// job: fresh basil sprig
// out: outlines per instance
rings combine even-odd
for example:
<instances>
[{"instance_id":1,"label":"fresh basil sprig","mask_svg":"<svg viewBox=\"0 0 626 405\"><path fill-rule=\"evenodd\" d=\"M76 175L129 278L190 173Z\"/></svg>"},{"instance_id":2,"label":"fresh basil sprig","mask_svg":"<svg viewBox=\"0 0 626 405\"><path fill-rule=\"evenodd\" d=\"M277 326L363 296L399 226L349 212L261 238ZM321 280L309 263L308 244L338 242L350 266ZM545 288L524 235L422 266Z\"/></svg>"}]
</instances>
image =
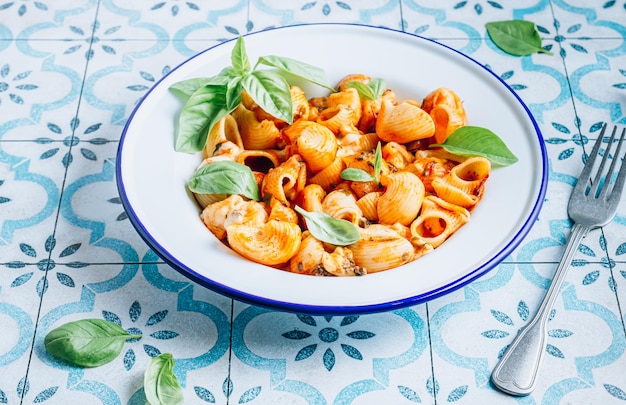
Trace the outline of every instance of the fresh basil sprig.
<instances>
[{"instance_id":1,"label":"fresh basil sprig","mask_svg":"<svg viewBox=\"0 0 626 405\"><path fill-rule=\"evenodd\" d=\"M541 47L541 39L534 23L522 20L507 20L486 23L486 28L489 36L496 46L507 53L518 56L524 56L536 53L544 53L552 55L553 53Z\"/></svg>"},{"instance_id":2,"label":"fresh basil sprig","mask_svg":"<svg viewBox=\"0 0 626 405\"><path fill-rule=\"evenodd\" d=\"M330 216L322 212L309 212L298 206L295 206L295 211L299 213L305 219L308 231L318 240L338 246L345 246L357 242L360 238L360 234L357 226L346 220L338 219Z\"/></svg>"},{"instance_id":3,"label":"fresh basil sprig","mask_svg":"<svg viewBox=\"0 0 626 405\"><path fill-rule=\"evenodd\" d=\"M243 38L239 36L231 53L231 66L226 67L216 76L208 78L194 78L175 83L169 88L175 93L188 98L178 118L178 125L174 147L176 151L192 153L200 151L205 146L209 131L218 121L231 112L239 105L243 91L247 92L254 101L267 113L279 119L291 124L293 120L292 103L289 85L281 73L293 75L330 89L325 74L321 69L297 60L275 56L260 57L256 65L252 67L248 58ZM278 70L258 70L259 64L276 68Z\"/></svg>"},{"instance_id":4,"label":"fresh basil sprig","mask_svg":"<svg viewBox=\"0 0 626 405\"><path fill-rule=\"evenodd\" d=\"M499 136L488 129L482 127L472 126L464 126L459 128L449 135L443 143L439 144L431 144L430 147L441 147L451 153L463 156L481 156L487 158L495 166L508 166L518 161L518 159L509 149Z\"/></svg>"},{"instance_id":5,"label":"fresh basil sprig","mask_svg":"<svg viewBox=\"0 0 626 405\"><path fill-rule=\"evenodd\" d=\"M197 169L189 180L187 185L191 192L202 194L239 194L256 201L260 201L260 195L259 188L251 169L247 165L228 160L210 163Z\"/></svg>"},{"instance_id":6,"label":"fresh basil sprig","mask_svg":"<svg viewBox=\"0 0 626 405\"><path fill-rule=\"evenodd\" d=\"M378 184L380 184L380 175L382 168L383 162L381 148L381 144L382 143L378 142L374 158L374 176L372 176L367 172L361 169L353 168L346 168L340 173L340 177L345 180L352 181L363 182L374 181Z\"/></svg>"},{"instance_id":7,"label":"fresh basil sprig","mask_svg":"<svg viewBox=\"0 0 626 405\"><path fill-rule=\"evenodd\" d=\"M351 81L346 83L346 87L356 89L358 93L360 98L366 100L376 100L381 97L386 89L386 84L384 80L379 78L373 78L366 84L362 82L356 81Z\"/></svg>"},{"instance_id":8,"label":"fresh basil sprig","mask_svg":"<svg viewBox=\"0 0 626 405\"><path fill-rule=\"evenodd\" d=\"M352 181L361 182L365 182L374 181L375 178L365 171L361 169L353 168L346 168L340 173L340 177L345 180Z\"/></svg>"},{"instance_id":9,"label":"fresh basil sprig","mask_svg":"<svg viewBox=\"0 0 626 405\"><path fill-rule=\"evenodd\" d=\"M173 371L175 363L173 356L169 353L163 353L152 357L144 374L144 391L147 401L152 405L176 405L184 403L183 391Z\"/></svg>"},{"instance_id":10,"label":"fresh basil sprig","mask_svg":"<svg viewBox=\"0 0 626 405\"><path fill-rule=\"evenodd\" d=\"M125 342L129 339L142 337L139 335L129 334L122 327L115 323L100 319L84 319L64 324L50 331L44 339L44 346L49 353L73 364L84 367L96 367L111 362L119 355Z\"/></svg>"}]
</instances>

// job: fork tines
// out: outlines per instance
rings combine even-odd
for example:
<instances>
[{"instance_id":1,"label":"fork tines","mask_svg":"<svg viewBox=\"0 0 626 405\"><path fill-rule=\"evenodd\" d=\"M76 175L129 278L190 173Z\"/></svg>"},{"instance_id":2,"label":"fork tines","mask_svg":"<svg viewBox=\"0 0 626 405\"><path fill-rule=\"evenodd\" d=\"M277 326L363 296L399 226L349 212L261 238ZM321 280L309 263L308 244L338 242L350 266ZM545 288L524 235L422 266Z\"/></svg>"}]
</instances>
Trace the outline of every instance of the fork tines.
<instances>
[{"instance_id":1,"label":"fork tines","mask_svg":"<svg viewBox=\"0 0 626 405\"><path fill-rule=\"evenodd\" d=\"M607 124L605 123L598 138L594 144L593 148L581 175L580 179L587 179L592 182L586 189L585 195L590 195L604 201L614 195L618 200L623 188L626 176L626 167L625 158L620 154L626 133L626 128L622 128L616 150L611 155L611 151L618 131L618 127L614 126L606 148L602 154L600 147L603 142ZM603 155L595 176L591 180L591 172L595 163L595 160L598 155ZM617 162L621 160L621 168L614 182L612 178ZM608 171L604 170L609 157L611 161ZM615 190L617 193L608 192Z\"/></svg>"}]
</instances>

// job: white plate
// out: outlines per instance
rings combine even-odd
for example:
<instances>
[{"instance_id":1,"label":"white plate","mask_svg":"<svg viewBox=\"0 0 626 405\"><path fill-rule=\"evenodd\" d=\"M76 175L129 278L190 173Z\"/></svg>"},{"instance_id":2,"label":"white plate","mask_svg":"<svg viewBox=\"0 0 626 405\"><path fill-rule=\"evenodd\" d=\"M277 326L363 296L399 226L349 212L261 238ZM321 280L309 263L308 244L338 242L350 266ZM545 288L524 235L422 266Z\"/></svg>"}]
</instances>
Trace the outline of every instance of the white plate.
<instances>
[{"instance_id":1,"label":"white plate","mask_svg":"<svg viewBox=\"0 0 626 405\"><path fill-rule=\"evenodd\" d=\"M543 201L547 184L547 158L541 133L528 108L506 84L476 61L452 49L421 37L388 29L346 24L316 24L280 28L247 35L244 41L252 64L261 56L280 55L304 61L324 69L333 84L350 73L362 73L384 79L400 98L420 99L436 87L450 87L463 99L470 124L488 128L500 136L519 159L515 165L493 170L487 184L484 198L473 212L470 222L432 253L399 268L362 277L340 278L305 276L281 271L243 259L222 244L205 227L199 218L199 208L185 189L185 184L200 161L200 156L174 152L173 145L176 119L183 105L167 88L174 83L188 78L212 76L231 63L230 56L234 41L222 43L191 58L173 70L150 90L132 114L123 132L117 156L117 182L122 201L132 223L143 238L160 257L181 273L204 286L244 302L292 311L320 314L346 314L384 311L419 303L453 291L495 267L521 242L535 221ZM309 97L325 94L323 89L313 86L304 89Z\"/></svg>"}]
</instances>

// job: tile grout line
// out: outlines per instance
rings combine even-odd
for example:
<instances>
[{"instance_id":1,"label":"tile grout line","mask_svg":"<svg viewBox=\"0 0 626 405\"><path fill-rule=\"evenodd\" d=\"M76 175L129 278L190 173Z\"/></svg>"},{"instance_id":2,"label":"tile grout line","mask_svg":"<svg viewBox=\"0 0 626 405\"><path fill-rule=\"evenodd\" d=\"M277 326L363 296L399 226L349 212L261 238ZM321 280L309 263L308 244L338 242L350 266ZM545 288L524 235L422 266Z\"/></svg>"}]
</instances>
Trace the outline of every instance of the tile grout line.
<instances>
[{"instance_id":1,"label":"tile grout line","mask_svg":"<svg viewBox=\"0 0 626 405\"><path fill-rule=\"evenodd\" d=\"M48 272L50 268L52 253L54 245L48 253L47 263L43 278L43 290L39 303L35 319L31 345L24 377L24 382L28 381L28 377L30 373L30 369L34 353L41 312L46 291L46 286L48 282ZM69 165L65 168L60 190L56 216L55 217L52 233L53 239L56 234L59 217L63 200L64 191ZM90 61L87 59L84 66L82 79L74 119L78 117L86 79L88 68ZM100 4L99 0L96 6L92 28L90 35L89 50L93 48L93 39L95 34L96 26ZM24 403L25 392L20 393L20 405ZM76 129L75 126L72 130L71 138L74 139ZM73 146L72 141L69 146L69 152L71 152Z\"/></svg>"}]
</instances>

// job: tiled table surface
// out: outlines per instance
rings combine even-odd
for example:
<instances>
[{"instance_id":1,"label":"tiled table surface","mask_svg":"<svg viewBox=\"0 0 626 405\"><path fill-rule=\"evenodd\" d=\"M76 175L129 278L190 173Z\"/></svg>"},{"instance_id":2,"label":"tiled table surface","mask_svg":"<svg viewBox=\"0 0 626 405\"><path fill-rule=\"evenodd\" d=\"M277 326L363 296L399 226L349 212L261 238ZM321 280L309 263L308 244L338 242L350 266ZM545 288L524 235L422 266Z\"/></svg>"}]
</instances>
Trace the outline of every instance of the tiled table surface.
<instances>
[{"instance_id":1,"label":"tiled table surface","mask_svg":"<svg viewBox=\"0 0 626 405\"><path fill-rule=\"evenodd\" d=\"M172 352L187 403L364 404L458 403L463 404L539 403L546 404L626 404L626 202L621 204L615 222L588 235L579 250L549 322L548 348L537 389L529 397L515 398L498 392L488 378L504 348L536 309L559 260L570 225L565 206L591 138L597 137L601 121L626 124L626 1L541 0L525 1L346 0L342 1L288 0L143 0L0 0L0 403L115 404L144 404L143 373L151 355ZM235 302L192 283L160 261L135 233L121 206L114 179L115 154L123 126L138 99L166 72L197 52L226 39L270 27L326 21L370 24L420 34L458 49L486 65L513 87L530 108L544 135L550 162L550 180L544 208L530 234L505 262L484 277L448 295L421 305L392 312L351 317L298 316ZM103 318L142 332L143 338L126 343L119 359L99 368L82 370L59 363L44 351L43 336L56 325L88 317ZM486 22L520 18L537 24L544 42L555 54L512 57L496 49L486 37Z\"/></svg>"}]
</instances>

